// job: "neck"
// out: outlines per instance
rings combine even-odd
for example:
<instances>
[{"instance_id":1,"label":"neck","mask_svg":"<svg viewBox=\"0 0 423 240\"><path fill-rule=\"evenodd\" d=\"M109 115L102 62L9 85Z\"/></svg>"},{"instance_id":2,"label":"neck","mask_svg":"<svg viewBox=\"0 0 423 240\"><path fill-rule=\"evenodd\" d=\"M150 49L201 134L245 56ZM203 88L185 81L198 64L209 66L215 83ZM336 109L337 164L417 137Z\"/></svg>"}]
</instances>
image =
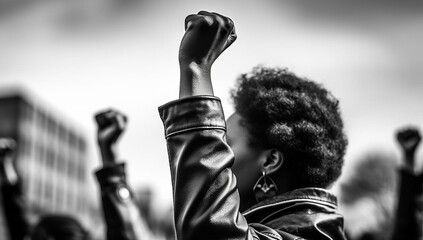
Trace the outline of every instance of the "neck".
<instances>
[{"instance_id":1,"label":"neck","mask_svg":"<svg viewBox=\"0 0 423 240\"><path fill-rule=\"evenodd\" d=\"M293 190L295 189L291 183L292 179L291 174L292 171L282 168L282 169L273 175L278 175L278 178L274 177L273 179L275 182L278 188L277 196ZM273 176L272 174L271 177Z\"/></svg>"}]
</instances>

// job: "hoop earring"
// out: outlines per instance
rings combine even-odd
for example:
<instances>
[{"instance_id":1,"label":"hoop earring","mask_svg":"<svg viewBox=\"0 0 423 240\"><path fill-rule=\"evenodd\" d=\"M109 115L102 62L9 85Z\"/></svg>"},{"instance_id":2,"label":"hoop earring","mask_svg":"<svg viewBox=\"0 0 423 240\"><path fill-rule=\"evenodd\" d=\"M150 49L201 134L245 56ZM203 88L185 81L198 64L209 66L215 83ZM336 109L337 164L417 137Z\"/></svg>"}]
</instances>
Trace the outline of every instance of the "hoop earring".
<instances>
[{"instance_id":1,"label":"hoop earring","mask_svg":"<svg viewBox=\"0 0 423 240\"><path fill-rule=\"evenodd\" d=\"M275 196L278 190L276 185L272 178L268 177L265 171L263 171L261 176L257 181L253 188L253 191L256 198L257 202L259 202L272 197Z\"/></svg>"}]
</instances>

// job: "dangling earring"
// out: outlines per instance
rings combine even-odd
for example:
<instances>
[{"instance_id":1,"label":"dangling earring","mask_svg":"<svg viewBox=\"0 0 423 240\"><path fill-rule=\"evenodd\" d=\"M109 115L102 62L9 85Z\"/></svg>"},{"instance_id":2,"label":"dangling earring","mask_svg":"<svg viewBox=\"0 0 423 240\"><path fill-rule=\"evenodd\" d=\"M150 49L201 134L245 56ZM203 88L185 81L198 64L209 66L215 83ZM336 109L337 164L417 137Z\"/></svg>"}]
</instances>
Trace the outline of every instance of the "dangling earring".
<instances>
[{"instance_id":1,"label":"dangling earring","mask_svg":"<svg viewBox=\"0 0 423 240\"><path fill-rule=\"evenodd\" d=\"M263 171L261 176L256 183L253 188L253 191L256 198L257 202L259 202L272 197L276 195L278 189L274 181L269 177L267 175L265 171Z\"/></svg>"}]
</instances>

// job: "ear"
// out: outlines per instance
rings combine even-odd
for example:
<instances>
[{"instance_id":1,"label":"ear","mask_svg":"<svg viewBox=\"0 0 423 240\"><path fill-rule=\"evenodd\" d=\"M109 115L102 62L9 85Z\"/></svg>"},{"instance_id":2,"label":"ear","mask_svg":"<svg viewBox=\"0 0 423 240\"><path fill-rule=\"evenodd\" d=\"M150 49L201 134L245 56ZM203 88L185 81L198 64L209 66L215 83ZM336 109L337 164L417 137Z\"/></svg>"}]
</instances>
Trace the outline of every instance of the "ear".
<instances>
[{"instance_id":1,"label":"ear","mask_svg":"<svg viewBox=\"0 0 423 240\"><path fill-rule=\"evenodd\" d=\"M264 171L268 174L270 174L274 173L280 169L284 161L284 157L282 153L278 150L274 148L270 149L265 151L265 157L263 158L262 167L262 171Z\"/></svg>"}]
</instances>

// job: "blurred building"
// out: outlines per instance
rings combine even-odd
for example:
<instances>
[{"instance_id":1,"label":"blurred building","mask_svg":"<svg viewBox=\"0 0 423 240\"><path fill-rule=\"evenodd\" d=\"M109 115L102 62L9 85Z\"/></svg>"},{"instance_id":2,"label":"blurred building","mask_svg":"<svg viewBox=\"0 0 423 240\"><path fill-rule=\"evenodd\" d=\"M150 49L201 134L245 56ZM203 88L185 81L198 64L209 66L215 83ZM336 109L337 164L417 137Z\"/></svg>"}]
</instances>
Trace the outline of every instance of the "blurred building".
<instances>
[{"instance_id":1,"label":"blurred building","mask_svg":"<svg viewBox=\"0 0 423 240\"><path fill-rule=\"evenodd\" d=\"M23 180L25 198L27 202L29 219L36 221L39 215L45 213L67 213L74 216L84 223L90 222L89 218L93 211L93 202L88 193L87 184L89 178L87 152L87 144L85 136L74 127L68 120L57 117L58 113L49 111L46 106L40 105L38 101L23 92L17 92L0 98L0 137L13 137L17 143L16 162L19 173ZM2 240L5 235L3 212L0 207L0 218L2 222L0 226L0 237Z\"/></svg>"},{"instance_id":2,"label":"blurred building","mask_svg":"<svg viewBox=\"0 0 423 240\"><path fill-rule=\"evenodd\" d=\"M173 218L173 209L171 205L165 206L160 206L160 210L153 208L154 194L153 190L149 187L142 187L135 190L135 196L137 205L144 220L151 232L155 235L156 239L172 240L176 239L176 235L175 230Z\"/></svg>"}]
</instances>

